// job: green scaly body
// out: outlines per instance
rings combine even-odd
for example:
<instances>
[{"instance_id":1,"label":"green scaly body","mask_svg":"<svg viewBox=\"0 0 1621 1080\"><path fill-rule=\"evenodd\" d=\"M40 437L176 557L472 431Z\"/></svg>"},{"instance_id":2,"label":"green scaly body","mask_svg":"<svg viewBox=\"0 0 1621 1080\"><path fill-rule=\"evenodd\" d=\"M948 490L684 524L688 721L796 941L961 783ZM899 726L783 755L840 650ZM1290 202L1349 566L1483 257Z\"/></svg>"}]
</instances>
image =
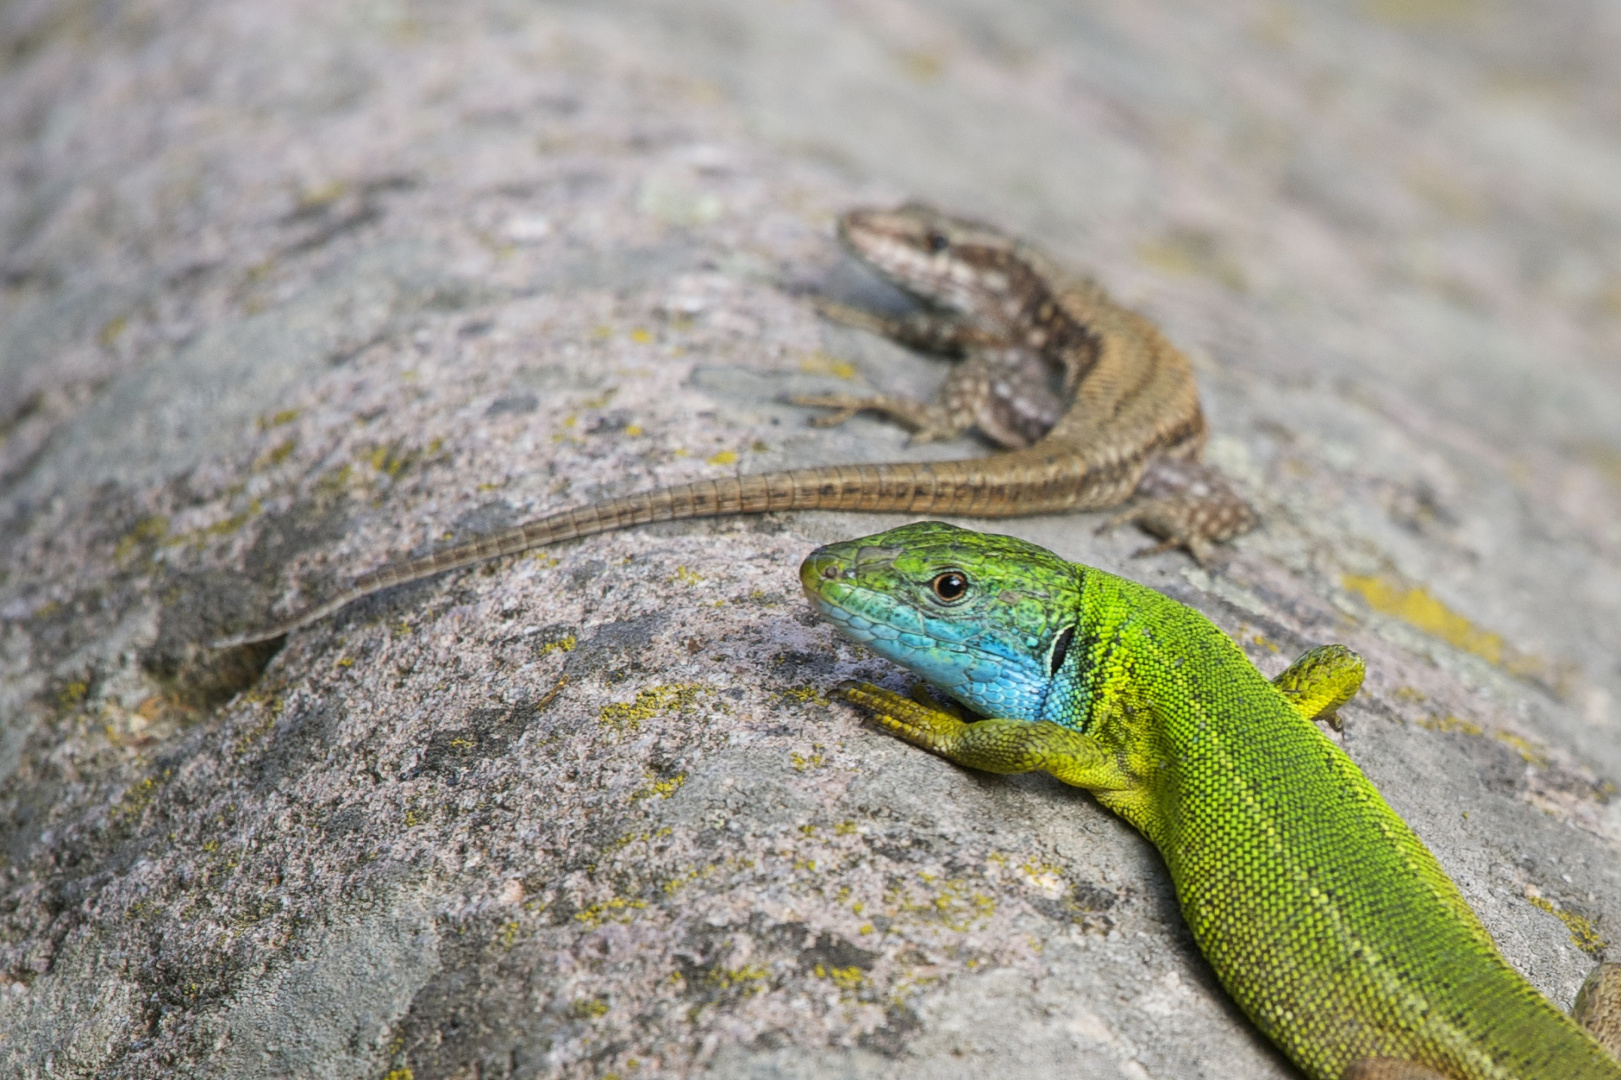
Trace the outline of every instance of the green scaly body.
<instances>
[{"instance_id":1,"label":"green scaly body","mask_svg":"<svg viewBox=\"0 0 1621 1080\"><path fill-rule=\"evenodd\" d=\"M811 600L849 636L902 665L986 719L973 722L870 686L853 686L845 696L873 709L885 727L960 764L1001 772L1043 770L1088 790L1150 838L1166 860L1188 925L1224 986L1263 1032L1313 1078L1339 1080L1354 1063L1380 1058L1419 1065L1459 1080L1621 1080L1621 1063L1510 968L1441 866L1353 763L1311 720L1349 699L1361 681L1361 660L1338 646L1312 652L1275 683L1267 680L1224 633L1197 612L1146 587L1057 557L1023 541L926 522L817 550L804 562L800 577Z\"/></svg>"}]
</instances>

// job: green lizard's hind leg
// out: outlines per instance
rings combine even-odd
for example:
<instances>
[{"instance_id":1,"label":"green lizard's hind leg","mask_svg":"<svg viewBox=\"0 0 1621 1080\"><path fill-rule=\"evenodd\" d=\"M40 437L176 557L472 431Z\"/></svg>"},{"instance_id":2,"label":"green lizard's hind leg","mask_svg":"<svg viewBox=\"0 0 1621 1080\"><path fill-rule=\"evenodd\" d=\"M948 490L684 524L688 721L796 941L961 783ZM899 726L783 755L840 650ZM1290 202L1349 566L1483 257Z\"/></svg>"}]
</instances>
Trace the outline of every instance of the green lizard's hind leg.
<instances>
[{"instance_id":1,"label":"green lizard's hind leg","mask_svg":"<svg viewBox=\"0 0 1621 1080\"><path fill-rule=\"evenodd\" d=\"M1581 1024L1615 1057L1621 1058L1621 963L1601 963L1589 974L1577 996L1572 1013L1574 1019Z\"/></svg>"},{"instance_id":2,"label":"green lizard's hind leg","mask_svg":"<svg viewBox=\"0 0 1621 1080\"><path fill-rule=\"evenodd\" d=\"M1305 653L1272 681L1306 719L1325 721L1336 731L1343 729L1336 711L1352 699L1362 684L1365 674L1364 662L1360 656L1344 646L1335 644L1317 647Z\"/></svg>"},{"instance_id":3,"label":"green lizard's hind leg","mask_svg":"<svg viewBox=\"0 0 1621 1080\"><path fill-rule=\"evenodd\" d=\"M1050 722L1031 722L993 718L966 723L951 713L866 683L846 683L838 689L841 697L870 710L878 723L905 740L962 766L1003 774L1044 771L1069 784L1093 790L1119 790L1133 786L1113 758L1092 738Z\"/></svg>"}]
</instances>

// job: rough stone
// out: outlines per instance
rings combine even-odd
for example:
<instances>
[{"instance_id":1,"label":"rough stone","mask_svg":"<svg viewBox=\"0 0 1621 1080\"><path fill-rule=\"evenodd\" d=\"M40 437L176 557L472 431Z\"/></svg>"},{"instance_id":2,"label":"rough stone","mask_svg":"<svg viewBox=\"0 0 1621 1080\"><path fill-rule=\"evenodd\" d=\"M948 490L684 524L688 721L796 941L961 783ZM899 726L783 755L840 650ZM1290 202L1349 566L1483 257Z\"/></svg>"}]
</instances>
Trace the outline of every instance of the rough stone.
<instances>
[{"instance_id":1,"label":"rough stone","mask_svg":"<svg viewBox=\"0 0 1621 1080\"><path fill-rule=\"evenodd\" d=\"M0 7L0 1027L0 1073L22 1076L601 1077L1282 1077L1292 1072L1232 1007L1193 947L1153 849L1086 796L1043 778L972 775L898 744L825 695L843 677L901 680L807 612L793 572L811 546L899 523L893 515L813 514L663 525L593 538L378 595L271 648L221 661L197 643L291 609L350 573L572 503L734 470L986 452L972 441L920 448L873 419L814 430L785 394L859 385L927 395L941 365L817 317L812 293L886 306L900 301L837 252L831 223L848 206L923 197L1031 236L1156 319L1195 360L1215 434L1208 454L1254 499L1264 525L1209 571L1173 554L1133 560L1136 536L1093 534L1101 516L1012 520L997 527L1158 587L1207 612L1270 673L1308 645L1343 640L1369 659L1369 686L1345 714L1344 745L1434 849L1516 966L1563 1006L1621 928L1621 149L1621 20L1595 0L1364 0L1356 4L917 0L625 3L20 0Z\"/></svg>"}]
</instances>

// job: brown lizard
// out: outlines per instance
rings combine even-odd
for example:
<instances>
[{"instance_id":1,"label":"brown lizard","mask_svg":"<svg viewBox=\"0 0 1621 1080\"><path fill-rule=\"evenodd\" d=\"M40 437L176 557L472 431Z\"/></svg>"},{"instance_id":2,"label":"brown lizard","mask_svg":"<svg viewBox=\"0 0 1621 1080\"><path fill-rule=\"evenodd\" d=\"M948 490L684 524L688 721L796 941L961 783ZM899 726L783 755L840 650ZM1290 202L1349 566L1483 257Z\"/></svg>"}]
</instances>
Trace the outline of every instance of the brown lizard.
<instances>
[{"instance_id":1,"label":"brown lizard","mask_svg":"<svg viewBox=\"0 0 1621 1080\"><path fill-rule=\"evenodd\" d=\"M824 307L833 317L866 326L911 346L963 356L934 405L892 396L802 395L790 400L837 410L818 423L837 423L864 409L889 415L926 440L975 428L1009 450L989 457L939 462L824 466L693 482L559 511L494 534L367 572L320 604L275 624L213 642L218 649L269 640L318 620L371 593L539 546L651 522L785 510L825 509L941 514L992 518L1112 507L1137 494L1143 501L1104 527L1130 521L1164 541L1152 551L1182 546L1201 561L1217 543L1253 527L1254 514L1218 477L1196 462L1207 432L1189 363L1147 319L1112 302L1097 284L1069 279L1038 253L993 229L913 204L892 211L854 210L840 218L839 237L851 252L926 306L911 315L888 319L834 305Z\"/></svg>"}]
</instances>

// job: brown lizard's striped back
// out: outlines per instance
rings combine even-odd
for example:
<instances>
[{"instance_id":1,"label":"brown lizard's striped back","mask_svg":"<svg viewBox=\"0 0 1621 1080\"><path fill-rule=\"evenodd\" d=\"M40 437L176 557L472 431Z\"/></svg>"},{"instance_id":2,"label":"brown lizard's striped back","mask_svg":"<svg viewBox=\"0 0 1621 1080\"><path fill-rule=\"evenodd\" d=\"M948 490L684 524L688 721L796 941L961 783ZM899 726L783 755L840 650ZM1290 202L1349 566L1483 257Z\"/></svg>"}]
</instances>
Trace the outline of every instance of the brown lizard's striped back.
<instances>
[{"instance_id":1,"label":"brown lizard's striped back","mask_svg":"<svg viewBox=\"0 0 1621 1080\"><path fill-rule=\"evenodd\" d=\"M1026 303L1032 331L1059 367L1078 374L1071 405L1047 435L1025 449L978 458L941 462L827 466L694 482L569 509L422 557L391 563L361 576L327 600L277 624L214 642L214 647L232 647L282 636L381 590L544 545L653 522L778 511L817 509L952 515L989 518L1110 507L1130 497L1152 456L1196 456L1206 433L1188 361L1145 319L1115 304L1095 284L1079 283L1055 292L1044 263L1032 274L1031 254L994 233L978 233L988 239L983 249L1042 284L1040 294ZM846 227L862 212L846 216Z\"/></svg>"}]
</instances>

